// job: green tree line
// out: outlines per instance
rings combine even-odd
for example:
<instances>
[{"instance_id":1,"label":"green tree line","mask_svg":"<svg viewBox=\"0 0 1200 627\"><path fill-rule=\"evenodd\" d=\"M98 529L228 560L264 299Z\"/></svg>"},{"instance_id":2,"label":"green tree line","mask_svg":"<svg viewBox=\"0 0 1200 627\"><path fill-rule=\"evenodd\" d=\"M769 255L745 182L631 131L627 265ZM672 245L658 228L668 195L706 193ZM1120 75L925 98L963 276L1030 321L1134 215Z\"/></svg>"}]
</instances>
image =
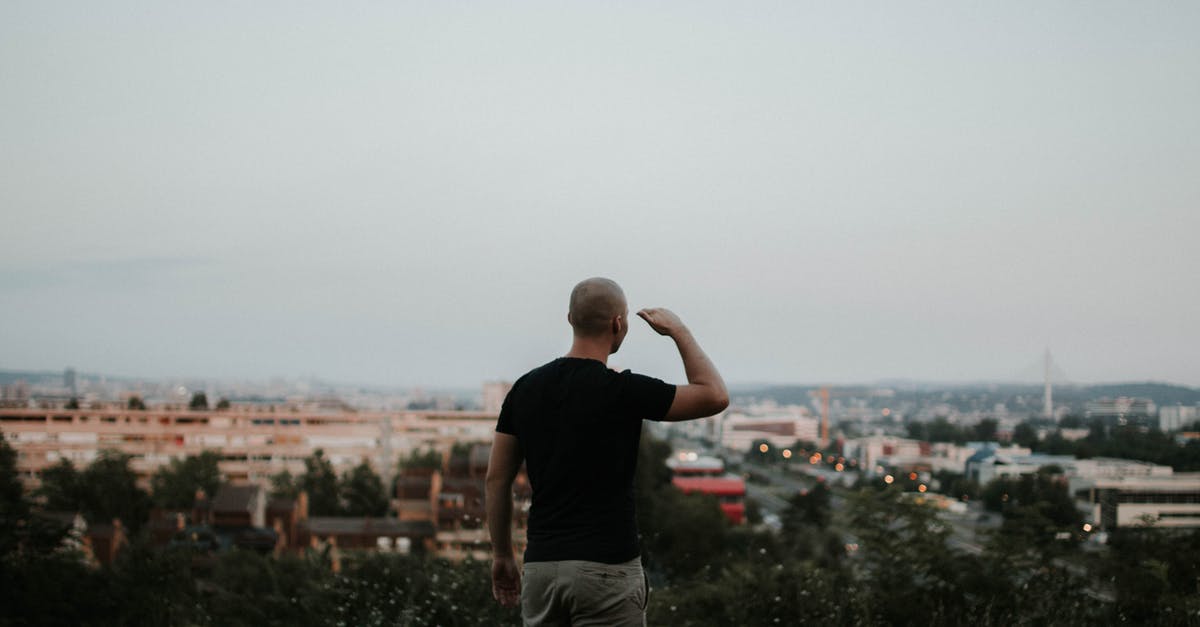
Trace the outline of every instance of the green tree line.
<instances>
[{"instance_id":1,"label":"green tree line","mask_svg":"<svg viewBox=\"0 0 1200 627\"><path fill-rule=\"evenodd\" d=\"M832 490L820 484L791 496L779 532L748 526L730 526L712 498L682 495L670 487L666 444L644 436L637 472L636 485L645 564L652 585L647 622L656 625L997 625L1194 624L1200 610L1196 589L1200 532L1133 529L1114 534L1110 548L1088 561L1075 540L1064 547L1018 542L1022 534L1042 534L1026 523L1030 509L1060 523L1041 503L1056 503L1061 486L1051 469L1027 485L1010 486L1001 508L1011 526L983 539L983 551L971 554L953 547L952 530L937 512L897 486L871 480L854 489ZM490 597L489 564L470 561L454 563L422 555L343 554L341 572L332 573L330 555L315 551L275 558L234 550L201 562L187 549L152 549L140 533L112 566L90 567L61 543L63 532L39 522L38 507L20 487L12 448L0 442L0 585L6 600L0 607L0 625L490 625L519 623L516 610L503 610ZM315 460L311 470L323 476L322 464Z\"/></svg>"}]
</instances>

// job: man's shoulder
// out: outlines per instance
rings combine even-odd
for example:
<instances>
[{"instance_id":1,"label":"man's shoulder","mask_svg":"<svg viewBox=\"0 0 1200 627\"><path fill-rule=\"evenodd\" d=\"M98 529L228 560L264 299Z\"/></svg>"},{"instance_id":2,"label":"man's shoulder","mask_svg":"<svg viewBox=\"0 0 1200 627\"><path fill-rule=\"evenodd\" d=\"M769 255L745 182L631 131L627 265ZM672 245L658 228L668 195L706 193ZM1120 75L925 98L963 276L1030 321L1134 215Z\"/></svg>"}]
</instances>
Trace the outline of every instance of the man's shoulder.
<instances>
[{"instance_id":1,"label":"man's shoulder","mask_svg":"<svg viewBox=\"0 0 1200 627\"><path fill-rule=\"evenodd\" d=\"M526 388L537 386L547 378L550 374L556 370L558 363L562 359L555 359L534 368L526 372L515 380L510 389L510 394L519 393Z\"/></svg>"},{"instance_id":2,"label":"man's shoulder","mask_svg":"<svg viewBox=\"0 0 1200 627\"><path fill-rule=\"evenodd\" d=\"M530 370L519 377L513 384L513 389L532 383L545 376L556 369L562 360L558 358L545 363Z\"/></svg>"}]
</instances>

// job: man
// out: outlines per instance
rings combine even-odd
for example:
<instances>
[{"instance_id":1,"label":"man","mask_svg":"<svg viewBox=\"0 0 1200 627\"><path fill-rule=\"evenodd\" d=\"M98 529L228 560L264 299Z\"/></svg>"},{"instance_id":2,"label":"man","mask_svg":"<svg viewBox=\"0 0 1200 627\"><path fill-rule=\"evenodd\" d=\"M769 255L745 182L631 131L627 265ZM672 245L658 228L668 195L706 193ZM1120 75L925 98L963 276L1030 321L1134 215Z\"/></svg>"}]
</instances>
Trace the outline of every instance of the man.
<instances>
[{"instance_id":1,"label":"man","mask_svg":"<svg viewBox=\"0 0 1200 627\"><path fill-rule=\"evenodd\" d=\"M518 378L505 400L498 420L486 482L486 507L494 557L492 573L494 597L507 608L520 603L525 625L644 625L648 589L641 566L634 507L633 480L643 419L677 421L714 415L728 407L728 394L721 376L681 320L667 309L643 309L637 314L657 332L675 340L689 384L677 386L644 375L609 370L606 358L619 349L628 331L628 308L622 289L610 279L592 278L579 283L572 291L567 319L573 329L573 343L568 353ZM532 488L523 584L511 541L512 482L523 460Z\"/></svg>"}]
</instances>

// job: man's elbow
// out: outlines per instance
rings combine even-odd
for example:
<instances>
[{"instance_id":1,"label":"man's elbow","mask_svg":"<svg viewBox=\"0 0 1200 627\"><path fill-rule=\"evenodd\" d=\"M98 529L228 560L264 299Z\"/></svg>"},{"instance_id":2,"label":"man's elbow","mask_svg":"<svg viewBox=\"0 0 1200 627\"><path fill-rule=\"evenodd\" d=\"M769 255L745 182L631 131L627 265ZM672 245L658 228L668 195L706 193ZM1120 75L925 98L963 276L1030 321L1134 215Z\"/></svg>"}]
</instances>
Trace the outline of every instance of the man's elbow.
<instances>
[{"instance_id":1,"label":"man's elbow","mask_svg":"<svg viewBox=\"0 0 1200 627\"><path fill-rule=\"evenodd\" d=\"M729 397L728 393L723 391L713 393L706 408L708 415L715 415L720 413L729 407Z\"/></svg>"},{"instance_id":2,"label":"man's elbow","mask_svg":"<svg viewBox=\"0 0 1200 627\"><path fill-rule=\"evenodd\" d=\"M712 413L715 414L722 412L727 409L730 403L730 398L728 393L726 390L722 390L716 394L713 400Z\"/></svg>"}]
</instances>

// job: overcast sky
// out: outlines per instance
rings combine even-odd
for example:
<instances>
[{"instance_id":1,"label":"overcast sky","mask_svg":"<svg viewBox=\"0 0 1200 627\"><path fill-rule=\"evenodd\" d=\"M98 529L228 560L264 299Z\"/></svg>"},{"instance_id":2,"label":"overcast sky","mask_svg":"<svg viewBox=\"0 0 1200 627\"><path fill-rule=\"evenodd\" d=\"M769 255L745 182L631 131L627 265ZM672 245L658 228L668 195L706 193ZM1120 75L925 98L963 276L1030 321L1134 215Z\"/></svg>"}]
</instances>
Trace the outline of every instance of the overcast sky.
<instances>
[{"instance_id":1,"label":"overcast sky","mask_svg":"<svg viewBox=\"0 0 1200 627\"><path fill-rule=\"evenodd\" d=\"M1200 386L1200 2L569 3L7 2L0 10L0 369L79 369L142 376L258 377L312 375L333 380L404 385L476 385L484 379L511 379L567 350L566 298L576 280L607 275L624 285L632 308L665 305L678 311L731 382L849 382L893 378L963 380L1031 378L1046 346L1072 381L1159 380ZM674 380L683 378L673 346L636 320L625 347L610 363Z\"/></svg>"}]
</instances>

